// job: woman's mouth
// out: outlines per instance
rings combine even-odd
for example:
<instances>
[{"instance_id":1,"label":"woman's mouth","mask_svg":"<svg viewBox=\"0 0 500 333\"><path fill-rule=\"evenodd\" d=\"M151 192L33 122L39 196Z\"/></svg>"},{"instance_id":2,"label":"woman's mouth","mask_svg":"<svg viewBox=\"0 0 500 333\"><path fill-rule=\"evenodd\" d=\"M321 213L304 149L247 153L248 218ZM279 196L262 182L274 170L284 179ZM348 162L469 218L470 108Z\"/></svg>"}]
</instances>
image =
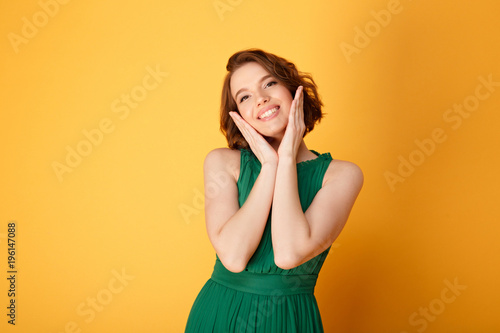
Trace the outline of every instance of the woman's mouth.
<instances>
[{"instance_id":1,"label":"woman's mouth","mask_svg":"<svg viewBox=\"0 0 500 333\"><path fill-rule=\"evenodd\" d=\"M274 108L270 110L269 110L262 114L259 118L259 120L266 121L271 119L275 117L276 117L279 112L280 107L278 106Z\"/></svg>"}]
</instances>

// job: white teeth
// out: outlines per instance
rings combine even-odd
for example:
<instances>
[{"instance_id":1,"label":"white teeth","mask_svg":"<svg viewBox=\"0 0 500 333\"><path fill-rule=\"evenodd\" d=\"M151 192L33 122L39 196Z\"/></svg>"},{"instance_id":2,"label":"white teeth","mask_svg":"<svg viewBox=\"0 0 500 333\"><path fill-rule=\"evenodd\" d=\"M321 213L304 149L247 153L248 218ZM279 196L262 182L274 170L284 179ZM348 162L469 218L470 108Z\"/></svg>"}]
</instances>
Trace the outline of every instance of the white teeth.
<instances>
[{"instance_id":1,"label":"white teeth","mask_svg":"<svg viewBox=\"0 0 500 333\"><path fill-rule=\"evenodd\" d=\"M268 117L275 113L278 109L278 107L276 107L272 109L267 111L258 118L260 119L266 118Z\"/></svg>"}]
</instances>

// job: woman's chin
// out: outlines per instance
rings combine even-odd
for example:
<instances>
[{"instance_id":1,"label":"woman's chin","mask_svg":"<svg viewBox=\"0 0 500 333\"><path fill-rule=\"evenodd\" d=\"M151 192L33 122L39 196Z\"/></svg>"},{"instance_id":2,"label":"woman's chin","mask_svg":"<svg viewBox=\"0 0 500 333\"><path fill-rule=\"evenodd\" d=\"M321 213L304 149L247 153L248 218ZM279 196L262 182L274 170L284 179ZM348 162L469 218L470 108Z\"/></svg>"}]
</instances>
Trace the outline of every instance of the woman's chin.
<instances>
[{"instance_id":1,"label":"woman's chin","mask_svg":"<svg viewBox=\"0 0 500 333\"><path fill-rule=\"evenodd\" d=\"M264 134L262 134L265 139L270 143L275 141L277 140L281 140L283 136L284 133L282 132L280 133L269 133L268 135Z\"/></svg>"},{"instance_id":2,"label":"woman's chin","mask_svg":"<svg viewBox=\"0 0 500 333\"><path fill-rule=\"evenodd\" d=\"M277 140L281 140L285 132L286 128L285 128L281 130L277 130L273 131L268 129L264 131L261 131L257 130L258 133L266 139L266 141L271 142Z\"/></svg>"}]
</instances>

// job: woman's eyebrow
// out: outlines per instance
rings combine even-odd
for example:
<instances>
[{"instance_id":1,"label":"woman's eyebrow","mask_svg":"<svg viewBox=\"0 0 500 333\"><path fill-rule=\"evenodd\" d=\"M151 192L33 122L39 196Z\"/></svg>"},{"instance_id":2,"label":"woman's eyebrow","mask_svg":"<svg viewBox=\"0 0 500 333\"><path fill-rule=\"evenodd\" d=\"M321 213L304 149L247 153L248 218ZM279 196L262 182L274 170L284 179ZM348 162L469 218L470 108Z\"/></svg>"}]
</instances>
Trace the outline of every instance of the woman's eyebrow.
<instances>
[{"instance_id":1,"label":"woman's eyebrow","mask_svg":"<svg viewBox=\"0 0 500 333\"><path fill-rule=\"evenodd\" d=\"M260 83L270 77L274 77L272 76L274 75L268 74L264 76L260 79L259 83ZM248 89L247 88L242 88L236 93L235 98L236 100L237 96L243 91Z\"/></svg>"}]
</instances>

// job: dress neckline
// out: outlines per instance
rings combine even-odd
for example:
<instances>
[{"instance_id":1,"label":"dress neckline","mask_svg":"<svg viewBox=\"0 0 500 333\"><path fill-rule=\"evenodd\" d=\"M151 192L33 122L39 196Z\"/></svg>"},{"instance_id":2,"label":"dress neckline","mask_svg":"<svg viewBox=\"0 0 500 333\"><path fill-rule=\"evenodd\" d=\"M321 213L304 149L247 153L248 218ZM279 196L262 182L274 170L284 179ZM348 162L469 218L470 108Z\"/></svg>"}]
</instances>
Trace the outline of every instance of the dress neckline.
<instances>
[{"instance_id":1,"label":"dress neckline","mask_svg":"<svg viewBox=\"0 0 500 333\"><path fill-rule=\"evenodd\" d=\"M296 166L299 168L310 165L324 158L327 158L332 159L331 154L328 152L320 154L320 153L314 150L310 149L308 150L312 152L313 153L318 157L312 159L303 161L296 163ZM256 156L251 149L243 148L241 148L248 151L256 162L260 164L260 162Z\"/></svg>"}]
</instances>

